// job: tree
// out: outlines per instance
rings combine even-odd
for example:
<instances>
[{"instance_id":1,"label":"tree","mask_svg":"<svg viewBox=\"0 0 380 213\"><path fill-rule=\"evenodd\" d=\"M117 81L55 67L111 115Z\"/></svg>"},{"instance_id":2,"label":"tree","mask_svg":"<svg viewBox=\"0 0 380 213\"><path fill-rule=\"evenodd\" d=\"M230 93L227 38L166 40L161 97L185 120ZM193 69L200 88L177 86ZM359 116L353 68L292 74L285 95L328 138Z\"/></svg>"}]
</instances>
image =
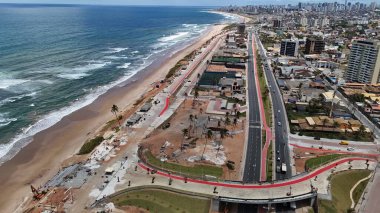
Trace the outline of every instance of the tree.
<instances>
[{"instance_id":1,"label":"tree","mask_svg":"<svg viewBox=\"0 0 380 213\"><path fill-rule=\"evenodd\" d=\"M225 122L226 127L227 126L230 125L231 121L229 117L226 117Z\"/></svg>"},{"instance_id":2,"label":"tree","mask_svg":"<svg viewBox=\"0 0 380 213\"><path fill-rule=\"evenodd\" d=\"M237 124L238 119L236 118L234 118L233 123L235 127Z\"/></svg>"},{"instance_id":3,"label":"tree","mask_svg":"<svg viewBox=\"0 0 380 213\"><path fill-rule=\"evenodd\" d=\"M360 136L363 136L365 133L365 126L364 125L360 125L358 132L359 137Z\"/></svg>"},{"instance_id":4,"label":"tree","mask_svg":"<svg viewBox=\"0 0 380 213\"><path fill-rule=\"evenodd\" d=\"M339 123L338 122L334 120L333 124L334 128L338 128L339 127Z\"/></svg>"},{"instance_id":5,"label":"tree","mask_svg":"<svg viewBox=\"0 0 380 213\"><path fill-rule=\"evenodd\" d=\"M220 150L220 147L223 141L223 140L227 134L227 130L225 129L224 129L220 131L221 142L220 143L217 150L216 156L217 156Z\"/></svg>"},{"instance_id":6,"label":"tree","mask_svg":"<svg viewBox=\"0 0 380 213\"><path fill-rule=\"evenodd\" d=\"M322 131L328 121L327 117L326 119L325 117L322 121L323 124L322 129Z\"/></svg>"},{"instance_id":7,"label":"tree","mask_svg":"<svg viewBox=\"0 0 380 213\"><path fill-rule=\"evenodd\" d=\"M301 81L298 86L299 90L298 93L298 98L301 99L302 97L302 88L303 84Z\"/></svg>"},{"instance_id":8,"label":"tree","mask_svg":"<svg viewBox=\"0 0 380 213\"><path fill-rule=\"evenodd\" d=\"M203 158L207 144L207 139L211 139L213 135L212 131L210 129L207 131L206 138L203 151L202 153L201 160L203 160Z\"/></svg>"},{"instance_id":9,"label":"tree","mask_svg":"<svg viewBox=\"0 0 380 213\"><path fill-rule=\"evenodd\" d=\"M239 119L241 115L241 112L239 111L237 111L235 116L236 116L237 119Z\"/></svg>"},{"instance_id":10,"label":"tree","mask_svg":"<svg viewBox=\"0 0 380 213\"><path fill-rule=\"evenodd\" d=\"M196 87L194 89L194 95L193 106L195 104L194 101L195 100L197 100L199 96L199 89L200 88Z\"/></svg>"},{"instance_id":11,"label":"tree","mask_svg":"<svg viewBox=\"0 0 380 213\"><path fill-rule=\"evenodd\" d=\"M190 114L189 117L190 122L193 122L194 117L193 114Z\"/></svg>"},{"instance_id":12,"label":"tree","mask_svg":"<svg viewBox=\"0 0 380 213\"><path fill-rule=\"evenodd\" d=\"M120 126L121 126L119 116L116 114L120 111L119 110L118 106L114 104L111 109L111 112L114 114L117 121L119 125Z\"/></svg>"},{"instance_id":13,"label":"tree","mask_svg":"<svg viewBox=\"0 0 380 213\"><path fill-rule=\"evenodd\" d=\"M182 152L183 148L183 143L186 136L188 136L188 130L189 129L186 128L182 129L183 137L183 139L181 144L181 148L180 148Z\"/></svg>"}]
</instances>

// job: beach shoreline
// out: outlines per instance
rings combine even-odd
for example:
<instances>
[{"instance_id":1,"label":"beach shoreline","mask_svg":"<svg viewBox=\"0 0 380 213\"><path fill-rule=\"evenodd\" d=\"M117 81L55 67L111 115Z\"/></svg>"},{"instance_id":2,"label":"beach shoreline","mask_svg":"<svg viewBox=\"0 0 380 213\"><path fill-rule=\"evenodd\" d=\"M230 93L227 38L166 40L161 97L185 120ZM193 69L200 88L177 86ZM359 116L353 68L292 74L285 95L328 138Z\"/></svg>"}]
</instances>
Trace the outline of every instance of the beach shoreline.
<instances>
[{"instance_id":1,"label":"beach shoreline","mask_svg":"<svg viewBox=\"0 0 380 213\"><path fill-rule=\"evenodd\" d=\"M16 154L13 158L3 163L0 167L0 180L2 183L3 192L0 196L0 208L6 212L14 212L17 206L21 204L26 198L31 196L30 186L31 184L37 187L43 184L59 170L63 161L77 153L79 149L86 140L94 136L108 121L113 119L113 115L110 111L112 105L115 104L123 111L131 108L135 102L152 87L154 82L164 79L167 73L177 62L196 49L200 47L209 39L218 33L223 29L224 25L214 25L207 30L192 43L165 59L156 61L126 81L112 88L102 95L90 104L64 117L57 123L47 129L40 132L33 136L33 140Z\"/></svg>"}]
</instances>

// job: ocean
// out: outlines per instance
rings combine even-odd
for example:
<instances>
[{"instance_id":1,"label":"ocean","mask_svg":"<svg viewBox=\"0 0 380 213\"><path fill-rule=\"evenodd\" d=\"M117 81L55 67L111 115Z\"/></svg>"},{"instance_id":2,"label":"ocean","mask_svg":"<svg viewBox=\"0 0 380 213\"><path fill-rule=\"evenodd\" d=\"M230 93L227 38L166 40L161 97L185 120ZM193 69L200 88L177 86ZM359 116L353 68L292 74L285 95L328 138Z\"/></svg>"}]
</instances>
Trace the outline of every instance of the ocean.
<instances>
[{"instance_id":1,"label":"ocean","mask_svg":"<svg viewBox=\"0 0 380 213\"><path fill-rule=\"evenodd\" d=\"M210 8L190 7L148 7L124 6L47 5L0 4L0 162L7 160L30 141L33 135L55 124L63 117L80 108L89 104L112 87L126 80L161 57L163 51L178 50L178 46L183 46L201 35L206 29L214 24L235 21L235 17L222 15L210 12Z\"/></svg>"}]
</instances>

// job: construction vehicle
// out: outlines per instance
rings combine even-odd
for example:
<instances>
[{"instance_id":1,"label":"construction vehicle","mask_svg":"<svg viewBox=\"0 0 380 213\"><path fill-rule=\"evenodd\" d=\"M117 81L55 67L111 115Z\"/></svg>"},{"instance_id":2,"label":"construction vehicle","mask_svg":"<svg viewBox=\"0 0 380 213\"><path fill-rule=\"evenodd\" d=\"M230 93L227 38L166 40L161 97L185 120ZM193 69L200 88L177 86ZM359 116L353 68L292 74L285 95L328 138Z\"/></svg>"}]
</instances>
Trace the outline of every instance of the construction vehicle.
<instances>
[{"instance_id":1,"label":"construction vehicle","mask_svg":"<svg viewBox=\"0 0 380 213\"><path fill-rule=\"evenodd\" d=\"M46 191L40 191L36 189L36 188L31 185L31 190L33 194L33 199L38 200L42 199L45 195L46 193Z\"/></svg>"}]
</instances>

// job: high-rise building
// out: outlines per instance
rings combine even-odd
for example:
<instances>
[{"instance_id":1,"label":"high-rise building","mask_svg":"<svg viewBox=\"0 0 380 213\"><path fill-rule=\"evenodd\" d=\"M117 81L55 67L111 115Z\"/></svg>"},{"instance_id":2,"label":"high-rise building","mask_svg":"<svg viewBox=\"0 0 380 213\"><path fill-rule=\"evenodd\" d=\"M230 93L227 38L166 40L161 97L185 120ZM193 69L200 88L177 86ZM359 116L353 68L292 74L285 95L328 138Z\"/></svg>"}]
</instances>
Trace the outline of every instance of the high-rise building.
<instances>
[{"instance_id":1,"label":"high-rise building","mask_svg":"<svg viewBox=\"0 0 380 213\"><path fill-rule=\"evenodd\" d=\"M301 17L299 20L299 24L304 27L305 26L309 25L308 24L308 19L305 17Z\"/></svg>"},{"instance_id":2,"label":"high-rise building","mask_svg":"<svg viewBox=\"0 0 380 213\"><path fill-rule=\"evenodd\" d=\"M321 38L317 38L313 37L311 38L307 38L306 41L305 50L305 54L318 54L322 53L323 50L324 52L325 47L325 43L323 39Z\"/></svg>"},{"instance_id":3,"label":"high-rise building","mask_svg":"<svg viewBox=\"0 0 380 213\"><path fill-rule=\"evenodd\" d=\"M349 59L349 62L347 70L345 74L345 79L350 82L369 83L374 84L379 82L380 62L380 41L364 40L358 40L353 42Z\"/></svg>"},{"instance_id":4,"label":"high-rise building","mask_svg":"<svg viewBox=\"0 0 380 213\"><path fill-rule=\"evenodd\" d=\"M280 55L292 56L294 57L298 55L298 51L299 45L298 40L284 39L281 43Z\"/></svg>"},{"instance_id":5,"label":"high-rise building","mask_svg":"<svg viewBox=\"0 0 380 213\"><path fill-rule=\"evenodd\" d=\"M245 33L245 29L246 27L244 23L240 23L237 27L237 32L240 34L244 34Z\"/></svg>"},{"instance_id":6,"label":"high-rise building","mask_svg":"<svg viewBox=\"0 0 380 213\"><path fill-rule=\"evenodd\" d=\"M273 27L276 28L280 28L282 23L281 24L281 20L276 19L274 20L273 21Z\"/></svg>"}]
</instances>

